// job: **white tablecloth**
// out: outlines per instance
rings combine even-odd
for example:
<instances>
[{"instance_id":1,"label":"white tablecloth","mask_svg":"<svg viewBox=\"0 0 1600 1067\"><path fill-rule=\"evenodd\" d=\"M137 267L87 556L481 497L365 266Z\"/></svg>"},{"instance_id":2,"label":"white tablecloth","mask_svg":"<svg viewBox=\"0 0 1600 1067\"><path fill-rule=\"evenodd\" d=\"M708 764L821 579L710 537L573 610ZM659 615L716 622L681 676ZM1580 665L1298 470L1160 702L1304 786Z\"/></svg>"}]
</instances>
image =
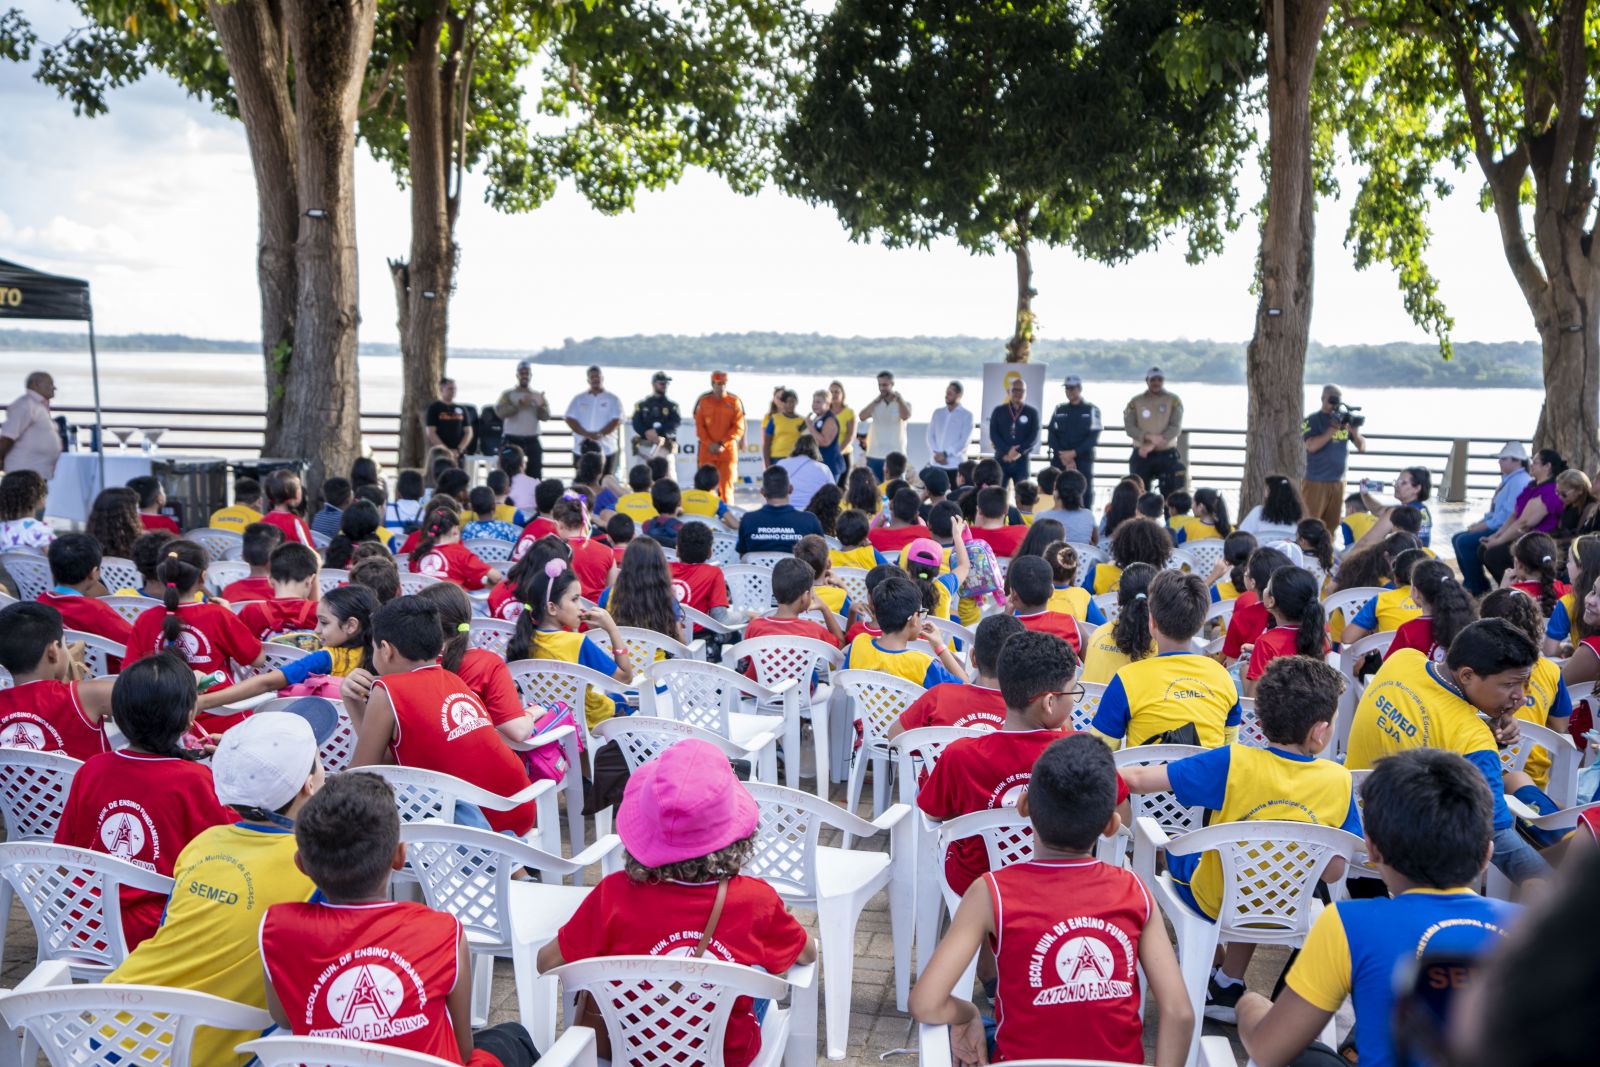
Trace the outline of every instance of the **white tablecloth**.
<instances>
[{"instance_id":1,"label":"white tablecloth","mask_svg":"<svg viewBox=\"0 0 1600 1067\"><path fill-rule=\"evenodd\" d=\"M50 482L45 511L47 516L80 523L86 519L93 501L101 489L99 455L92 452L66 452L59 457L54 476ZM134 477L152 474L152 458L141 452L106 452L105 457L105 485L122 486Z\"/></svg>"}]
</instances>

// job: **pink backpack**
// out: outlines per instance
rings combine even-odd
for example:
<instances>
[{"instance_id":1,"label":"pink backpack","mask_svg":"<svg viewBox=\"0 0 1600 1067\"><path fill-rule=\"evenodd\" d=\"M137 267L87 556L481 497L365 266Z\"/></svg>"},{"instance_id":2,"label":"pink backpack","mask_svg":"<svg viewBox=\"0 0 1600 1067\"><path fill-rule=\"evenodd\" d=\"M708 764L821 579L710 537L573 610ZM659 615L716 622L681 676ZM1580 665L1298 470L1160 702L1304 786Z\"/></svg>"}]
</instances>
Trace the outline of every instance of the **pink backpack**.
<instances>
[{"instance_id":1,"label":"pink backpack","mask_svg":"<svg viewBox=\"0 0 1600 1067\"><path fill-rule=\"evenodd\" d=\"M536 749L518 752L525 764L531 782L536 783L543 780L562 780L569 768L562 746L553 744ZM579 753L583 751L583 730L579 728L571 710L564 701L558 701L548 709L542 709L536 705L527 709L536 715L535 725L530 740L564 725L574 726Z\"/></svg>"}]
</instances>

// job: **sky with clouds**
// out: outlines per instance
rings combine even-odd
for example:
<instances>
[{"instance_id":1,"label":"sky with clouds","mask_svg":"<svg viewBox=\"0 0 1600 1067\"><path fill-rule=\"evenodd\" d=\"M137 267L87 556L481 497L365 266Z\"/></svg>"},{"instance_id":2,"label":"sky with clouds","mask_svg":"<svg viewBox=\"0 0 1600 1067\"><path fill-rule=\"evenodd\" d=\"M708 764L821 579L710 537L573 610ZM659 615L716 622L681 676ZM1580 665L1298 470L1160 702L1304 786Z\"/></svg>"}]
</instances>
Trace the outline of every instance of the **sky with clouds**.
<instances>
[{"instance_id":1,"label":"sky with clouds","mask_svg":"<svg viewBox=\"0 0 1600 1067\"><path fill-rule=\"evenodd\" d=\"M769 190L751 199L733 194L710 175L692 174L674 190L641 196L636 212L612 219L593 212L570 187L532 215L501 216L482 203L482 184L469 180L458 232L463 257L451 317L451 343L460 347L540 348L570 337L775 330L853 336L934 335L1004 336L1009 330L1015 275L1009 258L973 257L948 241L926 250L891 250L850 241L832 214ZM90 279L102 333L169 332L224 339L251 339L258 328L253 181L242 130L162 79L115 91L109 116L85 120L17 65L0 63L0 104L6 143L0 158L0 257ZM1035 257L1036 312L1045 338L1247 339L1256 304L1248 289L1256 248L1255 224L1249 219L1220 255L1197 267L1185 264L1181 239L1122 267L1104 268L1062 250L1039 250ZM1477 206L1478 179L1468 174L1434 211L1434 262L1461 341L1533 340L1537 336L1501 254L1496 226ZM1425 339L1404 312L1392 275L1384 269L1356 272L1342 243L1348 207L1325 202L1320 210L1313 339L1338 344ZM384 259L406 253L407 204L391 173L357 151L357 206L363 341L396 340L394 295ZM62 30L60 6L25 3L48 33ZM1254 203L1260 180L1244 175L1241 202Z\"/></svg>"}]
</instances>

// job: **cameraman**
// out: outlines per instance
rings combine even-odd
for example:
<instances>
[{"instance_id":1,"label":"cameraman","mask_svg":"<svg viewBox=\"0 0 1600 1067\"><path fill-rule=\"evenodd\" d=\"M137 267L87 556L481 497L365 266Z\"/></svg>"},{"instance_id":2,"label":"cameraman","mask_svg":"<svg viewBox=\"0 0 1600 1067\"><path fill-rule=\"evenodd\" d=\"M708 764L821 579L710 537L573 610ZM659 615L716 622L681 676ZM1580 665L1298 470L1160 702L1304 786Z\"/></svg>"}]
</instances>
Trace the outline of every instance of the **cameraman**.
<instances>
[{"instance_id":1,"label":"cameraman","mask_svg":"<svg viewBox=\"0 0 1600 1067\"><path fill-rule=\"evenodd\" d=\"M1320 408L1302 421L1302 434L1307 454L1302 493L1307 516L1321 519L1330 532L1338 530L1342 519L1348 446L1352 441L1359 452L1365 452L1366 444L1359 431L1365 417L1351 414L1351 410L1343 406L1339 386L1329 384L1323 387Z\"/></svg>"}]
</instances>

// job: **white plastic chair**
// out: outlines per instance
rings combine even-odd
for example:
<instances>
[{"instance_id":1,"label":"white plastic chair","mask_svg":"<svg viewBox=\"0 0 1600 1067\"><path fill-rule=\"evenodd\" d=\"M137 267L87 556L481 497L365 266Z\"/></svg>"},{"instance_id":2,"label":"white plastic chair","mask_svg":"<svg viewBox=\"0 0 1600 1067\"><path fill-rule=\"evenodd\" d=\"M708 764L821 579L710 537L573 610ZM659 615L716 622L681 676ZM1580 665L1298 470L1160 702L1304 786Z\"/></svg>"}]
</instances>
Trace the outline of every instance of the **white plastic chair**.
<instances>
[{"instance_id":1,"label":"white plastic chair","mask_svg":"<svg viewBox=\"0 0 1600 1067\"><path fill-rule=\"evenodd\" d=\"M727 667L693 660L663 660L650 665L645 672L646 683L640 687L643 713L691 723L741 745L751 745L759 734L781 731L786 751L786 781L798 781L799 738L802 695L798 683L787 682L775 687L765 686ZM772 713L764 712L763 708L775 709Z\"/></svg>"},{"instance_id":2,"label":"white plastic chair","mask_svg":"<svg viewBox=\"0 0 1600 1067\"><path fill-rule=\"evenodd\" d=\"M237 1051L254 1055L259 1067L459 1067L455 1061L381 1045L343 1039L288 1036L272 1036L244 1043L238 1046ZM598 1067L594 1031L585 1027L569 1027L553 1046L541 1052L539 1063L545 1067Z\"/></svg>"},{"instance_id":3,"label":"white plastic chair","mask_svg":"<svg viewBox=\"0 0 1600 1067\"><path fill-rule=\"evenodd\" d=\"M737 551L737 538L733 533L714 528L712 548L707 562L720 567L736 564L740 561Z\"/></svg>"},{"instance_id":4,"label":"white plastic chair","mask_svg":"<svg viewBox=\"0 0 1600 1067\"><path fill-rule=\"evenodd\" d=\"M255 667L230 661L230 671L237 682L246 678L282 667L312 654L311 651L288 645L267 642L262 645L263 653L263 666Z\"/></svg>"},{"instance_id":5,"label":"white plastic chair","mask_svg":"<svg viewBox=\"0 0 1600 1067\"><path fill-rule=\"evenodd\" d=\"M843 653L831 645L815 639L768 635L742 641L725 649L723 655L725 663L734 664L744 659L750 659L758 682L775 690L787 682L794 682L799 692L803 713L811 719L818 795L826 799L830 770L830 727L829 706L833 698L833 687L824 679L843 664ZM799 788L799 734L797 729L792 738L785 734L786 784L791 788ZM811 689L813 678L819 674L825 676ZM777 711L783 710L770 704L760 710Z\"/></svg>"},{"instance_id":6,"label":"white plastic chair","mask_svg":"<svg viewBox=\"0 0 1600 1067\"><path fill-rule=\"evenodd\" d=\"M63 753L0 747L0 817L3 821L6 840L10 842L52 842L74 777L83 763ZM0 877L0 961L3 961L13 895L11 883Z\"/></svg>"},{"instance_id":7,"label":"white plastic chair","mask_svg":"<svg viewBox=\"0 0 1600 1067\"><path fill-rule=\"evenodd\" d=\"M402 595L415 595L425 588L440 581L441 579L421 573L414 573L403 568L399 571L399 584Z\"/></svg>"},{"instance_id":8,"label":"white plastic chair","mask_svg":"<svg viewBox=\"0 0 1600 1067\"><path fill-rule=\"evenodd\" d=\"M1226 631L1237 604L1237 599L1220 601L1210 604L1200 634L1195 640L1195 644L1204 645L1200 650L1205 654L1215 656L1222 651L1226 638ZM1204 635L1209 632L1215 623L1219 631L1210 641L1204 640Z\"/></svg>"},{"instance_id":9,"label":"white plastic chair","mask_svg":"<svg viewBox=\"0 0 1600 1067\"><path fill-rule=\"evenodd\" d=\"M1223 881L1221 904L1215 923L1186 903L1179 894L1169 873L1145 880L1177 933L1179 963L1197 1022L1202 1018L1207 986L1218 941L1301 946L1321 905L1312 894L1321 874L1335 857L1349 861L1361 846L1360 839L1338 828L1297 822L1257 821L1216 824L1172 838L1150 817L1135 820L1136 853L1164 849L1171 855L1189 855L1211 851L1218 853ZM1195 1025L1187 1062L1196 1063L1202 1027Z\"/></svg>"},{"instance_id":10,"label":"white plastic chair","mask_svg":"<svg viewBox=\"0 0 1600 1067\"><path fill-rule=\"evenodd\" d=\"M1205 809L1198 807L1187 807L1179 804L1172 792L1130 793L1130 813L1135 824L1148 817L1169 834L1183 834L1204 826ZM1176 745L1145 745L1121 749L1114 753L1114 761L1119 771L1127 766L1146 766L1169 763L1209 750L1198 746ZM1135 837L1131 869L1146 881L1154 877L1156 868L1154 854L1142 854ZM1133 837L1133 826L1119 830L1119 836L1124 842Z\"/></svg>"},{"instance_id":11,"label":"white plastic chair","mask_svg":"<svg viewBox=\"0 0 1600 1067\"><path fill-rule=\"evenodd\" d=\"M213 562L239 560L242 554L242 534L233 531L206 527L187 531L185 538L198 544L205 549L208 559Z\"/></svg>"},{"instance_id":12,"label":"white plastic chair","mask_svg":"<svg viewBox=\"0 0 1600 1067\"><path fill-rule=\"evenodd\" d=\"M1356 670L1367 655L1373 652L1386 656L1397 631L1381 631L1366 636L1342 647L1338 653L1337 668L1346 681L1336 709L1333 732L1330 740L1331 754L1334 758L1342 758L1346 750L1354 714L1367 684L1356 674Z\"/></svg>"},{"instance_id":13,"label":"white plastic chair","mask_svg":"<svg viewBox=\"0 0 1600 1067\"><path fill-rule=\"evenodd\" d=\"M322 697L275 697L255 707L255 712L282 711L292 704L305 699L315 699L324 701L338 714L338 723L334 731L320 749L319 754L325 773L332 774L347 769L354 752L357 740L357 733L340 700Z\"/></svg>"},{"instance_id":14,"label":"white plastic chair","mask_svg":"<svg viewBox=\"0 0 1600 1067\"><path fill-rule=\"evenodd\" d=\"M1091 564L1111 562L1109 554L1104 548L1086 543L1068 542L1076 552L1079 558L1080 568L1085 569Z\"/></svg>"},{"instance_id":15,"label":"white plastic chair","mask_svg":"<svg viewBox=\"0 0 1600 1067\"><path fill-rule=\"evenodd\" d=\"M250 565L240 560L224 561L226 560L212 561L205 571L205 582L209 592L215 595L220 594L221 590L234 583L250 577ZM143 584L142 577L139 582L133 584L132 588L140 588ZM104 564L102 564L102 574L104 574ZM115 588L108 582L108 587Z\"/></svg>"},{"instance_id":16,"label":"white plastic chair","mask_svg":"<svg viewBox=\"0 0 1600 1067\"><path fill-rule=\"evenodd\" d=\"M25 841L0 843L0 872L27 909L37 938L37 963L56 958L67 962L75 980L98 981L122 963L129 951L124 938L119 888L126 888L170 895L174 880L117 857L70 846Z\"/></svg>"},{"instance_id":17,"label":"white plastic chair","mask_svg":"<svg viewBox=\"0 0 1600 1067\"><path fill-rule=\"evenodd\" d=\"M827 1054L830 1059L843 1059L847 1040L855 953L855 931L866 904L882 890L887 890L892 934L897 1008L906 1012L909 988L914 883L912 861L914 843L910 807L898 803L870 822L808 793L762 783L746 785L761 810L754 855L743 872L766 880L788 904L816 910L823 972ZM820 846L817 839L824 825L861 838L888 831L888 852Z\"/></svg>"},{"instance_id":18,"label":"white plastic chair","mask_svg":"<svg viewBox=\"0 0 1600 1067\"><path fill-rule=\"evenodd\" d=\"M1580 755L1569 735L1526 721L1518 721L1519 737L1516 741L1500 749L1502 771L1524 771L1529 756L1535 748L1545 750L1551 761L1546 793L1562 809L1573 807L1577 801L1577 776L1579 768Z\"/></svg>"},{"instance_id":19,"label":"white plastic chair","mask_svg":"<svg viewBox=\"0 0 1600 1067\"><path fill-rule=\"evenodd\" d=\"M1092 596L1091 599L1100 609L1107 621L1115 621L1120 612L1120 607L1118 601L1118 593L1115 589L1108 592Z\"/></svg>"},{"instance_id":20,"label":"white plastic chair","mask_svg":"<svg viewBox=\"0 0 1600 1067\"><path fill-rule=\"evenodd\" d=\"M950 1027L946 1025L918 1024L918 1067L953 1067L953 1057L950 1040ZM1008 1067L1126 1067L1111 1061L1053 1058L1049 1059L1007 1060ZM1236 1067L1231 1057L1227 1062L1227 1067ZM1227 1046L1227 1038L1220 1038L1223 1044Z\"/></svg>"},{"instance_id":21,"label":"white plastic chair","mask_svg":"<svg viewBox=\"0 0 1600 1067\"><path fill-rule=\"evenodd\" d=\"M887 737L888 730L900 716L925 690L915 683L884 672L859 669L845 669L834 674L834 683L852 704L853 717L862 721L861 747L855 752L847 789L847 811L856 812L869 762L874 766L873 810L875 816L887 808L893 760ZM845 837L845 847L850 847L850 837Z\"/></svg>"},{"instance_id":22,"label":"white plastic chair","mask_svg":"<svg viewBox=\"0 0 1600 1067\"><path fill-rule=\"evenodd\" d=\"M777 736L774 730L755 735L742 745L719 734L687 722L640 714L607 720L596 725L592 734L603 741L616 741L631 772L660 755L667 748L683 740L698 739L716 747L730 759L751 760L757 774L775 779L775 747ZM609 832L611 813L609 808L597 816L597 827L602 834Z\"/></svg>"},{"instance_id":23,"label":"white plastic chair","mask_svg":"<svg viewBox=\"0 0 1600 1067\"><path fill-rule=\"evenodd\" d=\"M764 551L744 553L739 559L742 564L761 567L769 572L783 559L792 558L792 553Z\"/></svg>"},{"instance_id":24,"label":"white plastic chair","mask_svg":"<svg viewBox=\"0 0 1600 1067\"><path fill-rule=\"evenodd\" d=\"M84 646L83 662L86 670L86 678L99 679L112 676L115 672L110 669L110 659L124 660L127 656L127 650L124 645L98 635L67 629L64 633L64 640L68 645L81 641Z\"/></svg>"},{"instance_id":25,"label":"white plastic chair","mask_svg":"<svg viewBox=\"0 0 1600 1067\"><path fill-rule=\"evenodd\" d=\"M1174 546L1166 564L1166 569L1178 569L1199 575L1203 578L1209 574L1209 567L1202 572L1199 560L1192 552L1187 545Z\"/></svg>"},{"instance_id":26,"label":"white plastic chair","mask_svg":"<svg viewBox=\"0 0 1600 1067\"><path fill-rule=\"evenodd\" d=\"M113 591L124 588L141 589L144 584L144 579L137 566L130 560L124 558L104 556L100 564L102 582L108 590Z\"/></svg>"},{"instance_id":27,"label":"white plastic chair","mask_svg":"<svg viewBox=\"0 0 1600 1067\"><path fill-rule=\"evenodd\" d=\"M720 637L743 633L744 625L728 625L717 620L708 614L680 603L684 618L693 628L691 632L702 629Z\"/></svg>"},{"instance_id":28,"label":"white plastic chair","mask_svg":"<svg viewBox=\"0 0 1600 1067\"><path fill-rule=\"evenodd\" d=\"M772 568L745 563L734 563L721 568L727 587L731 607L755 615L765 614L777 608L771 585Z\"/></svg>"},{"instance_id":29,"label":"white plastic chair","mask_svg":"<svg viewBox=\"0 0 1600 1067\"><path fill-rule=\"evenodd\" d=\"M868 602L868 593L866 583L867 570L861 568L843 567L834 567L831 572L833 577L838 580L851 600L863 603Z\"/></svg>"},{"instance_id":30,"label":"white plastic chair","mask_svg":"<svg viewBox=\"0 0 1600 1067\"><path fill-rule=\"evenodd\" d=\"M319 571L318 578L319 594L324 596L349 582L349 571L345 569L324 567Z\"/></svg>"},{"instance_id":31,"label":"white plastic chair","mask_svg":"<svg viewBox=\"0 0 1600 1067\"><path fill-rule=\"evenodd\" d=\"M534 802L537 825L527 839L554 855L560 855L559 821L554 801L555 781L545 780L531 784L510 797L496 794L450 774L421 768L384 764L365 767L361 771L383 777L393 789L402 825L430 820L454 822L457 804L469 804L485 810L503 812Z\"/></svg>"},{"instance_id":32,"label":"white plastic chair","mask_svg":"<svg viewBox=\"0 0 1600 1067\"><path fill-rule=\"evenodd\" d=\"M636 670L641 670L644 666L656 661L658 654L665 654L666 658L705 660L705 641L698 639L687 645L670 636L646 628L618 626L618 633L628 651Z\"/></svg>"},{"instance_id":33,"label":"white plastic chair","mask_svg":"<svg viewBox=\"0 0 1600 1067\"><path fill-rule=\"evenodd\" d=\"M153 598L135 595L109 595L98 599L114 611L125 621L131 624L142 614L150 609L163 606L163 602Z\"/></svg>"},{"instance_id":34,"label":"white plastic chair","mask_svg":"<svg viewBox=\"0 0 1600 1067\"><path fill-rule=\"evenodd\" d=\"M1176 547L1187 555L1192 565L1191 573L1197 574L1205 580L1223 556L1225 540L1219 538L1206 538L1187 541Z\"/></svg>"},{"instance_id":35,"label":"white plastic chair","mask_svg":"<svg viewBox=\"0 0 1600 1067\"><path fill-rule=\"evenodd\" d=\"M1106 688L1106 683L1092 683L1082 682L1084 697L1075 703L1072 710L1071 725L1072 729L1082 731L1090 728Z\"/></svg>"},{"instance_id":36,"label":"white plastic chair","mask_svg":"<svg viewBox=\"0 0 1600 1067\"><path fill-rule=\"evenodd\" d=\"M474 1015L487 1011L494 956L508 956L512 959L519 1014L538 1048L549 1047L554 1041L558 1000L556 982L537 973L536 953L574 913L589 891L587 887L512 879L512 872L524 867L560 877L577 876L622 846L619 837L605 837L569 860L493 831L429 820L401 826L401 839L407 846L409 868L416 873L428 906L454 914L463 926L474 961Z\"/></svg>"},{"instance_id":37,"label":"white plastic chair","mask_svg":"<svg viewBox=\"0 0 1600 1067\"><path fill-rule=\"evenodd\" d=\"M52 1067L129 1067L134 1064L167 1067L190 1067L194 1032L200 1026L239 1031L262 1031L274 1025L268 1012L201 992L148 985L54 985L0 995L0 1013L11 1027L24 1027Z\"/></svg>"},{"instance_id":38,"label":"white plastic chair","mask_svg":"<svg viewBox=\"0 0 1600 1067\"><path fill-rule=\"evenodd\" d=\"M23 1031L20 1041L12 1026L4 1025L0 1027L0 1067L35 1067L39 1053L38 1043L28 1031ZM71 984L70 971L65 963L58 961L48 961L36 966L12 989L0 989L0 999L9 994L30 992L55 986L67 986Z\"/></svg>"},{"instance_id":39,"label":"white plastic chair","mask_svg":"<svg viewBox=\"0 0 1600 1067\"><path fill-rule=\"evenodd\" d=\"M465 541L462 545L484 562L492 564L509 561L516 542L487 538L479 538Z\"/></svg>"},{"instance_id":40,"label":"white plastic chair","mask_svg":"<svg viewBox=\"0 0 1600 1067\"><path fill-rule=\"evenodd\" d=\"M1254 748L1265 748L1270 744L1257 717L1254 698L1240 696L1239 701L1241 721L1238 731L1238 744Z\"/></svg>"},{"instance_id":41,"label":"white plastic chair","mask_svg":"<svg viewBox=\"0 0 1600 1067\"><path fill-rule=\"evenodd\" d=\"M1347 625L1366 603L1384 591L1382 587L1353 587L1348 589L1335 591L1322 599L1325 616L1330 619L1335 611L1342 611L1345 625Z\"/></svg>"},{"instance_id":42,"label":"white plastic chair","mask_svg":"<svg viewBox=\"0 0 1600 1067\"><path fill-rule=\"evenodd\" d=\"M33 601L51 588L53 583L48 561L43 555L25 551L11 551L0 554L0 564L16 583L20 600Z\"/></svg>"},{"instance_id":43,"label":"white plastic chair","mask_svg":"<svg viewBox=\"0 0 1600 1067\"><path fill-rule=\"evenodd\" d=\"M725 1062L724 1045L727 1024L737 997L749 997L775 1001L790 993L788 1009L770 1005L761 1024L761 1048L749 1067L810 1067L816 1060L816 1010L815 965L795 966L784 976L774 976L740 965L703 958L622 955L597 957L555 967L544 977L559 981L569 997L580 989L590 991L604 1019L613 1051L612 1064L634 1067L686 1067L690 1065L719 1065Z\"/></svg>"},{"instance_id":44,"label":"white plastic chair","mask_svg":"<svg viewBox=\"0 0 1600 1067\"><path fill-rule=\"evenodd\" d=\"M963 653L969 653L975 640L975 631L951 619L928 615L925 620L933 625L934 629Z\"/></svg>"},{"instance_id":45,"label":"white plastic chair","mask_svg":"<svg viewBox=\"0 0 1600 1067\"><path fill-rule=\"evenodd\" d=\"M508 653L509 643L516 630L516 623L492 618L476 617L470 620L468 642L470 647L484 649L495 653L503 658L509 659Z\"/></svg>"},{"instance_id":46,"label":"white plastic chair","mask_svg":"<svg viewBox=\"0 0 1600 1067\"><path fill-rule=\"evenodd\" d=\"M332 537L311 529L312 546L317 550L319 554L324 553L331 544Z\"/></svg>"}]
</instances>

